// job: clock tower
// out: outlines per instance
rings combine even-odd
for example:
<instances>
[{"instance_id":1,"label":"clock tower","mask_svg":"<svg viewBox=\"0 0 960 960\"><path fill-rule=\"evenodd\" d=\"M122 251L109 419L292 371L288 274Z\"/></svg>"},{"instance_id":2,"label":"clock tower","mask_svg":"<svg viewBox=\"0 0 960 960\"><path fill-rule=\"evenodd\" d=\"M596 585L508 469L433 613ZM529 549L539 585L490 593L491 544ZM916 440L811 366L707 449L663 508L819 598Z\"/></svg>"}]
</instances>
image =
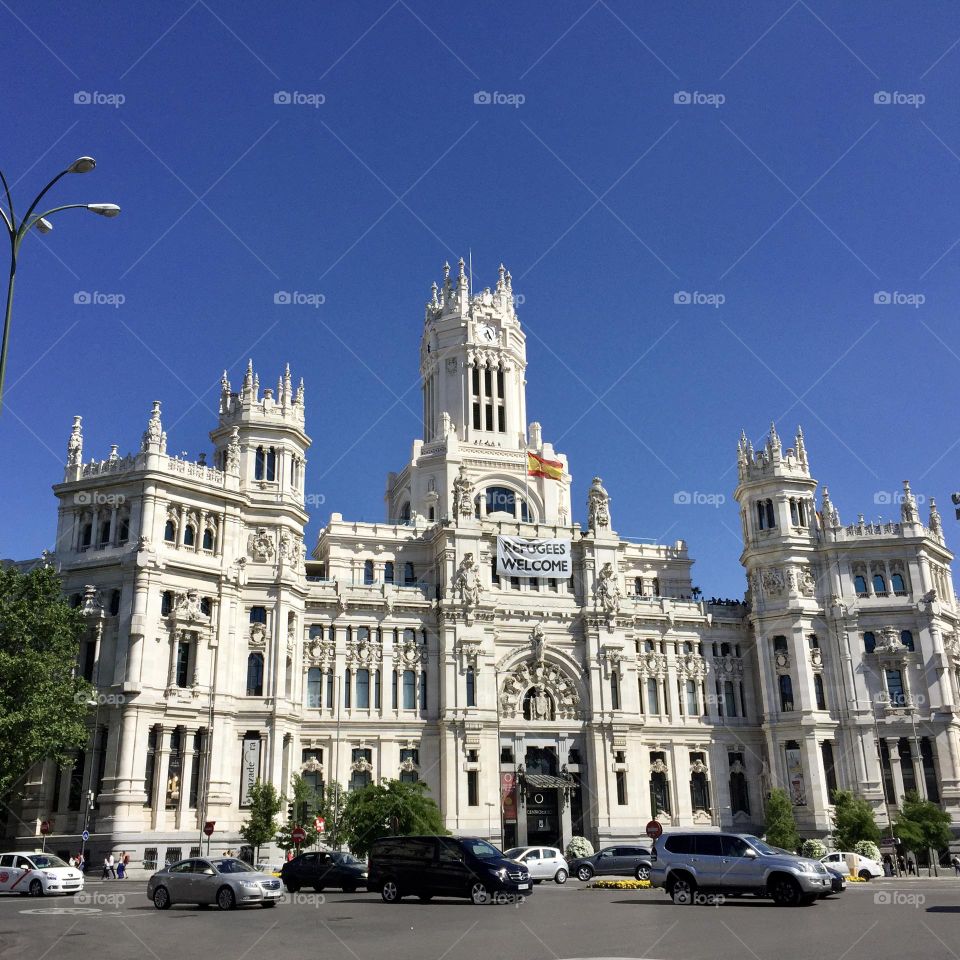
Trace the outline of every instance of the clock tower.
<instances>
[{"instance_id":1,"label":"clock tower","mask_svg":"<svg viewBox=\"0 0 960 960\"><path fill-rule=\"evenodd\" d=\"M423 411L422 439L415 441L411 462L401 474L390 474L386 495L388 518L405 522L418 515L429 521L450 516L450 493L461 464L469 481L482 488L500 474L500 500L480 505L480 513L514 513L516 518L556 524L570 522L569 493L570 478L563 460L542 442L539 423L527 425L525 389L526 341L516 312L510 273L500 264L496 286L474 295L461 257L456 278L445 263L442 284L432 283L430 300L426 304L420 353ZM549 481L527 475L527 452L563 463L563 479ZM485 510L489 506L506 509Z\"/></svg>"}]
</instances>

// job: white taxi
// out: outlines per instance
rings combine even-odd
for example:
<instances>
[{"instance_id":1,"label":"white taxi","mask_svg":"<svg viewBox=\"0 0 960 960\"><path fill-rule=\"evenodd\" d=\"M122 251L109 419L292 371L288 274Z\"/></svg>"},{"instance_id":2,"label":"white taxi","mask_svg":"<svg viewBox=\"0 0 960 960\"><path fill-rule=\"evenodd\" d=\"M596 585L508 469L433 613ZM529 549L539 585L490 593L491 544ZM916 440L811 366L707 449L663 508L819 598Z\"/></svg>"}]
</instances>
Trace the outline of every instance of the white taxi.
<instances>
[{"instance_id":1,"label":"white taxi","mask_svg":"<svg viewBox=\"0 0 960 960\"><path fill-rule=\"evenodd\" d=\"M35 851L7 853L0 854L0 893L16 893L40 896L51 894L73 894L83 890L84 878L82 873L53 854Z\"/></svg>"}]
</instances>

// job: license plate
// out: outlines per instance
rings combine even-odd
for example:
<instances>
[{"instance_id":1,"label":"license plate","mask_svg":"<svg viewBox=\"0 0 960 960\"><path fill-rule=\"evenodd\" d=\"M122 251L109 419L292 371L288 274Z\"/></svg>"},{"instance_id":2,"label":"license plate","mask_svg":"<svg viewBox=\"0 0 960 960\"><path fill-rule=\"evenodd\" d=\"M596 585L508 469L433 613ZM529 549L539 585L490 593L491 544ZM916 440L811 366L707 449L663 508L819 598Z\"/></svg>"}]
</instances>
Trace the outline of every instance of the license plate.
<instances>
[{"instance_id":1,"label":"license plate","mask_svg":"<svg viewBox=\"0 0 960 960\"><path fill-rule=\"evenodd\" d=\"M530 888L530 884L518 884L518 890L529 890Z\"/></svg>"}]
</instances>

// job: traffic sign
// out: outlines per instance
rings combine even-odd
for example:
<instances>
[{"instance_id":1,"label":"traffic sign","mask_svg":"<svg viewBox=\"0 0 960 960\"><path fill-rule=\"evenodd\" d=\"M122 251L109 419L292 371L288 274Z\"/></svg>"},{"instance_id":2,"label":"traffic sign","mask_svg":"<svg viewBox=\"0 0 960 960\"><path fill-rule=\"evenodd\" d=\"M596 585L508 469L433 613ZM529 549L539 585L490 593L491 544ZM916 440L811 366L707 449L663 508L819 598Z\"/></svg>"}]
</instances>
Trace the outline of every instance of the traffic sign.
<instances>
[{"instance_id":1,"label":"traffic sign","mask_svg":"<svg viewBox=\"0 0 960 960\"><path fill-rule=\"evenodd\" d=\"M49 820L45 820L41 822L40 829L41 834L45 836L51 832L51 824Z\"/></svg>"},{"instance_id":2,"label":"traffic sign","mask_svg":"<svg viewBox=\"0 0 960 960\"><path fill-rule=\"evenodd\" d=\"M661 836L663 832L662 826L658 820L654 819L647 823L645 831L648 838L655 840Z\"/></svg>"},{"instance_id":3,"label":"traffic sign","mask_svg":"<svg viewBox=\"0 0 960 960\"><path fill-rule=\"evenodd\" d=\"M298 845L303 843L306 839L306 832L302 827L298 826L291 831L291 838L294 843Z\"/></svg>"},{"instance_id":4,"label":"traffic sign","mask_svg":"<svg viewBox=\"0 0 960 960\"><path fill-rule=\"evenodd\" d=\"M314 821L314 825L315 829L318 833L325 833L325 818L321 817L317 817Z\"/></svg>"},{"instance_id":5,"label":"traffic sign","mask_svg":"<svg viewBox=\"0 0 960 960\"><path fill-rule=\"evenodd\" d=\"M203 833L209 838L214 832L215 828L215 821L205 821L203 829Z\"/></svg>"},{"instance_id":6,"label":"traffic sign","mask_svg":"<svg viewBox=\"0 0 960 960\"><path fill-rule=\"evenodd\" d=\"M89 831L85 830L84 830L81 835L83 841L85 842L89 840L90 836Z\"/></svg>"}]
</instances>

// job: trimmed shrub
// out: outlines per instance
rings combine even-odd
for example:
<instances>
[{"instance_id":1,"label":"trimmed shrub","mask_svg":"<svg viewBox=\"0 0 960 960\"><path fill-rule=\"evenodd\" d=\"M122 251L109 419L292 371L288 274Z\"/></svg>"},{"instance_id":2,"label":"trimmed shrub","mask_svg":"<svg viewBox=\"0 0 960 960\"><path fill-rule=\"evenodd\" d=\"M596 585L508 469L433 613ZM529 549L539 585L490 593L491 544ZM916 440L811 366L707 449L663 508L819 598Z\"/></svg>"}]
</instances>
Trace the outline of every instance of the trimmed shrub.
<instances>
[{"instance_id":1,"label":"trimmed shrub","mask_svg":"<svg viewBox=\"0 0 960 960\"><path fill-rule=\"evenodd\" d=\"M827 854L827 850L825 844L820 840L816 838L804 840L801 849L801 856L819 860Z\"/></svg>"},{"instance_id":2,"label":"trimmed shrub","mask_svg":"<svg viewBox=\"0 0 960 960\"><path fill-rule=\"evenodd\" d=\"M853 846L853 852L879 863L881 862L881 854L878 847L874 842L867 840L862 840L857 842Z\"/></svg>"},{"instance_id":3,"label":"trimmed shrub","mask_svg":"<svg viewBox=\"0 0 960 960\"><path fill-rule=\"evenodd\" d=\"M564 854L568 860L590 856L595 852L593 845L585 837L579 836L575 836L571 838Z\"/></svg>"}]
</instances>

